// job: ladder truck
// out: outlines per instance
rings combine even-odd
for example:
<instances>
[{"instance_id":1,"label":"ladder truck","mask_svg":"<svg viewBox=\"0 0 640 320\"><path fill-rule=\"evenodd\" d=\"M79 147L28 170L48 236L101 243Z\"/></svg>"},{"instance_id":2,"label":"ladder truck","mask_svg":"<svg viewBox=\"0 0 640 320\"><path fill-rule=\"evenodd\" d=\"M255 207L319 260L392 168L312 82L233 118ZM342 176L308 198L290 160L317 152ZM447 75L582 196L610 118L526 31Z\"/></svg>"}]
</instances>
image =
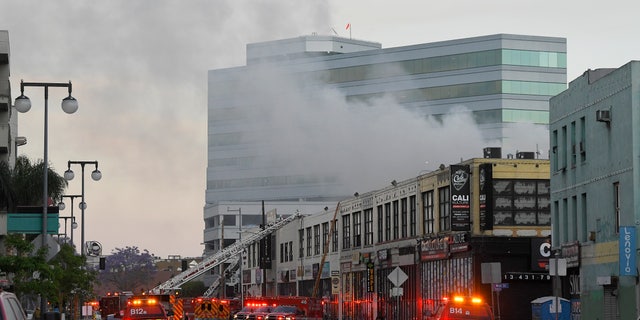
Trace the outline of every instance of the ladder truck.
<instances>
[{"instance_id":1,"label":"ladder truck","mask_svg":"<svg viewBox=\"0 0 640 320\"><path fill-rule=\"evenodd\" d=\"M286 218L282 218L270 224L266 225L264 229L257 233L251 234L247 237L230 245L208 257L196 265L186 270L154 288L150 290L150 293L157 294L164 294L181 287L185 283L194 279L208 271L231 259L237 259L244 249L249 245L260 240L268 235L300 217L300 213L297 211ZM211 294L213 290L206 291ZM236 260L236 264L239 262Z\"/></svg>"}]
</instances>

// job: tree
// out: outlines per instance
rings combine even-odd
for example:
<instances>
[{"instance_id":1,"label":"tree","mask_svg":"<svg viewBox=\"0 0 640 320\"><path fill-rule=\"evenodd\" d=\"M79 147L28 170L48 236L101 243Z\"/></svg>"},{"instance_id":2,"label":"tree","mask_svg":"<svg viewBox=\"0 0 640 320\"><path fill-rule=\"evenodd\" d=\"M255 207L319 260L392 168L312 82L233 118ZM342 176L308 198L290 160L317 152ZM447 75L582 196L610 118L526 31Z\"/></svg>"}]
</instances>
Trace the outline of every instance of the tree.
<instances>
[{"instance_id":1,"label":"tree","mask_svg":"<svg viewBox=\"0 0 640 320\"><path fill-rule=\"evenodd\" d=\"M46 260L46 248L36 250L31 241L30 235L18 234L10 234L2 239L8 254L0 257L0 270L7 273L11 279L16 293L20 296L43 295L50 298L50 302L59 303L63 302L62 294L67 294L70 286L75 286L78 292L92 293L94 277L84 267L86 262L84 257L75 257L73 248L63 245L62 249L49 265ZM42 206L42 200L44 161L33 163L25 156L18 156L15 165L12 169L6 162L0 160L0 209L9 212L15 212L18 206ZM48 183L48 197L56 202L60 200L68 184L64 178L48 167L47 175Z\"/></svg>"},{"instance_id":2,"label":"tree","mask_svg":"<svg viewBox=\"0 0 640 320\"><path fill-rule=\"evenodd\" d=\"M45 293L53 292L54 288L51 279L52 275L52 271L47 263L44 248L34 252L34 245L21 234L8 234L5 239L5 246L9 254L5 256L0 256L0 270L9 274L13 286L13 290L18 296L27 295L37 295Z\"/></svg>"},{"instance_id":3,"label":"tree","mask_svg":"<svg viewBox=\"0 0 640 320\"><path fill-rule=\"evenodd\" d=\"M16 160L14 168L10 168L6 162L0 160L0 209L5 209L9 212L15 212L16 206L42 206L42 199L44 162L41 160L34 164L25 156L21 155ZM49 167L47 180L48 190L48 196L56 202L61 200L68 183L65 179L54 171Z\"/></svg>"},{"instance_id":4,"label":"tree","mask_svg":"<svg viewBox=\"0 0 640 320\"><path fill-rule=\"evenodd\" d=\"M145 289L150 289L154 284L154 278L157 272L153 257L148 250L140 251L139 247L127 247L123 248L116 248L111 255L106 257L105 266L105 270L100 270L98 277L99 281L104 283L113 285L118 291L126 291L139 292Z\"/></svg>"},{"instance_id":5,"label":"tree","mask_svg":"<svg viewBox=\"0 0 640 320\"><path fill-rule=\"evenodd\" d=\"M87 301L91 297L93 290L93 286L96 280L97 272L86 268L86 257L75 254L74 248L69 244L62 244L59 252L50 262L53 271L52 280L57 292L51 292L49 296L52 303L57 304L64 307L76 297L81 301Z\"/></svg>"}]
</instances>

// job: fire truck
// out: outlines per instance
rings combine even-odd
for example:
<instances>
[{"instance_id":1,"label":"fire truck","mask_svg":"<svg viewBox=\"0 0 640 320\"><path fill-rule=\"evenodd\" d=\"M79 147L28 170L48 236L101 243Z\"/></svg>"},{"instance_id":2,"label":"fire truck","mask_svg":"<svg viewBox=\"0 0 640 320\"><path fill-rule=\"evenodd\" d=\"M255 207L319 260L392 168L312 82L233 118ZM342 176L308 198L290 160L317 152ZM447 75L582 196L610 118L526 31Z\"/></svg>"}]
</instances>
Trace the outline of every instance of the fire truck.
<instances>
[{"instance_id":1,"label":"fire truck","mask_svg":"<svg viewBox=\"0 0 640 320\"><path fill-rule=\"evenodd\" d=\"M451 299L445 298L441 301L434 313L427 317L428 320L463 320L467 319L488 320L494 320L494 316L490 306L478 297L454 296Z\"/></svg>"},{"instance_id":2,"label":"fire truck","mask_svg":"<svg viewBox=\"0 0 640 320\"><path fill-rule=\"evenodd\" d=\"M120 311L125 309L127 300L133 295L131 292L110 292L105 296L101 297L99 300L99 309L100 313L103 317L107 317L109 315L114 315L114 317L120 317Z\"/></svg>"},{"instance_id":3,"label":"fire truck","mask_svg":"<svg viewBox=\"0 0 640 320\"><path fill-rule=\"evenodd\" d=\"M240 309L239 303L233 299L221 299L215 298L199 297L191 300L191 304L193 307L193 316L194 320L202 319L211 320L224 320L231 319L234 313Z\"/></svg>"},{"instance_id":4,"label":"fire truck","mask_svg":"<svg viewBox=\"0 0 640 320\"><path fill-rule=\"evenodd\" d=\"M280 320L285 319L308 320L319 320L323 319L323 306L322 299L316 298L297 296L277 296L275 297L258 297L245 299L245 306L255 306L266 305L275 307L272 311L264 316L263 320Z\"/></svg>"}]
</instances>

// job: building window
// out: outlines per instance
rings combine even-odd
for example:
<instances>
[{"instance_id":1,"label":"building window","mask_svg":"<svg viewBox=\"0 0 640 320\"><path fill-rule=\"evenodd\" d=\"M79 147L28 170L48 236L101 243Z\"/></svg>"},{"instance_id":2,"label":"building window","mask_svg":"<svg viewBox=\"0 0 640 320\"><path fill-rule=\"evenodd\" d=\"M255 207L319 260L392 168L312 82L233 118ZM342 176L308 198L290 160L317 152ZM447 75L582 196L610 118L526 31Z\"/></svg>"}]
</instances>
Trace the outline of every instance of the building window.
<instances>
[{"instance_id":1,"label":"building window","mask_svg":"<svg viewBox=\"0 0 640 320\"><path fill-rule=\"evenodd\" d=\"M236 226L236 216L234 215L223 215L221 216L222 220L222 224L225 226Z\"/></svg>"},{"instance_id":2,"label":"building window","mask_svg":"<svg viewBox=\"0 0 640 320\"><path fill-rule=\"evenodd\" d=\"M581 162L585 162L586 160L586 146L585 142L586 138L586 121L585 117L581 117L580 120L580 129L581 131L579 144L578 148L579 148Z\"/></svg>"},{"instance_id":3,"label":"building window","mask_svg":"<svg viewBox=\"0 0 640 320\"><path fill-rule=\"evenodd\" d=\"M247 248L247 265L250 269L252 266L252 259L251 261L253 247L251 246L253 245L248 245Z\"/></svg>"},{"instance_id":4,"label":"building window","mask_svg":"<svg viewBox=\"0 0 640 320\"><path fill-rule=\"evenodd\" d=\"M322 253L324 254L328 250L328 246L325 246L325 245L329 239L329 224L328 222L324 222L322 225Z\"/></svg>"},{"instance_id":5,"label":"building window","mask_svg":"<svg viewBox=\"0 0 640 320\"><path fill-rule=\"evenodd\" d=\"M293 261L293 241L289 241L288 246L289 244L289 249L288 253L289 253L288 257L288 261Z\"/></svg>"},{"instance_id":6,"label":"building window","mask_svg":"<svg viewBox=\"0 0 640 320\"><path fill-rule=\"evenodd\" d=\"M552 134L551 135L551 156L550 154L551 162L551 169L552 171L556 171L560 170L558 162L559 157L558 148L558 134L557 130L553 130Z\"/></svg>"},{"instance_id":7,"label":"building window","mask_svg":"<svg viewBox=\"0 0 640 320\"><path fill-rule=\"evenodd\" d=\"M407 198L402 198L400 204L401 208L401 238L407 238L408 234L408 214L407 209L408 211L407 204Z\"/></svg>"},{"instance_id":8,"label":"building window","mask_svg":"<svg viewBox=\"0 0 640 320\"><path fill-rule=\"evenodd\" d=\"M576 144L576 122L572 121L570 125L570 129L571 157L571 168L575 168L575 167L577 163L577 157L579 150L579 145Z\"/></svg>"},{"instance_id":9,"label":"building window","mask_svg":"<svg viewBox=\"0 0 640 320\"><path fill-rule=\"evenodd\" d=\"M555 246L559 246L560 241L560 205L559 201L554 201L553 205L554 207L554 212L556 213L553 218L552 231L552 236L553 245ZM553 239L558 239L558 241L554 240Z\"/></svg>"},{"instance_id":10,"label":"building window","mask_svg":"<svg viewBox=\"0 0 640 320\"><path fill-rule=\"evenodd\" d=\"M359 247L362 245L361 242L361 212L354 212L353 215L353 246L355 247Z\"/></svg>"},{"instance_id":11,"label":"building window","mask_svg":"<svg viewBox=\"0 0 640 320\"><path fill-rule=\"evenodd\" d=\"M304 256L304 229L299 229L299 258L303 258Z\"/></svg>"},{"instance_id":12,"label":"building window","mask_svg":"<svg viewBox=\"0 0 640 320\"><path fill-rule=\"evenodd\" d=\"M314 254L320 254L320 225L316 225L312 228L314 228Z\"/></svg>"},{"instance_id":13,"label":"building window","mask_svg":"<svg viewBox=\"0 0 640 320\"><path fill-rule=\"evenodd\" d=\"M351 238L350 232L351 228L350 221L350 215L346 215L342 217L343 223L342 230L343 228L343 236L342 234L343 244L342 249L347 249L351 248Z\"/></svg>"},{"instance_id":14,"label":"building window","mask_svg":"<svg viewBox=\"0 0 640 320\"><path fill-rule=\"evenodd\" d=\"M615 182L613 185L614 189L614 201L615 223L615 233L619 232L621 213L621 207L620 190L620 186L619 182Z\"/></svg>"},{"instance_id":15,"label":"building window","mask_svg":"<svg viewBox=\"0 0 640 320\"><path fill-rule=\"evenodd\" d=\"M449 187L438 188L439 200L439 222L440 232L445 231L450 231L451 227L450 214L450 192Z\"/></svg>"},{"instance_id":16,"label":"building window","mask_svg":"<svg viewBox=\"0 0 640 320\"><path fill-rule=\"evenodd\" d=\"M386 203L384 204L385 210L385 241L387 241L391 240L391 205L390 203Z\"/></svg>"},{"instance_id":17,"label":"building window","mask_svg":"<svg viewBox=\"0 0 640 320\"><path fill-rule=\"evenodd\" d=\"M383 220L383 207L384 206L381 205L377 206L377 242L380 243L384 241L383 234L383 229L384 225Z\"/></svg>"},{"instance_id":18,"label":"building window","mask_svg":"<svg viewBox=\"0 0 640 320\"><path fill-rule=\"evenodd\" d=\"M280 261L281 263L285 261L286 254L285 243L280 243Z\"/></svg>"},{"instance_id":19,"label":"building window","mask_svg":"<svg viewBox=\"0 0 640 320\"><path fill-rule=\"evenodd\" d=\"M560 151L560 164L561 168L558 169L566 169L568 161L567 152L568 154L569 148L568 147L567 128L566 126L562 126L561 130Z\"/></svg>"},{"instance_id":20,"label":"building window","mask_svg":"<svg viewBox=\"0 0 640 320\"><path fill-rule=\"evenodd\" d=\"M337 252L339 249L339 234L338 229L337 220L333 220L332 222L334 225L333 224L332 241L332 252Z\"/></svg>"},{"instance_id":21,"label":"building window","mask_svg":"<svg viewBox=\"0 0 640 320\"><path fill-rule=\"evenodd\" d=\"M434 225L435 221L434 214L434 194L433 190L422 193L422 199L424 215L423 227L424 233L428 235L434 233Z\"/></svg>"},{"instance_id":22,"label":"building window","mask_svg":"<svg viewBox=\"0 0 640 320\"><path fill-rule=\"evenodd\" d=\"M311 227L307 227L309 228L306 228L307 246L307 256L311 256L312 254L312 233Z\"/></svg>"},{"instance_id":23,"label":"building window","mask_svg":"<svg viewBox=\"0 0 640 320\"><path fill-rule=\"evenodd\" d=\"M398 239L399 235L399 204L397 200L393 202L393 240Z\"/></svg>"},{"instance_id":24,"label":"building window","mask_svg":"<svg viewBox=\"0 0 640 320\"><path fill-rule=\"evenodd\" d=\"M417 234L417 225L416 200L416 196L410 196L409 199L409 208L410 214L409 212L410 218L409 233L411 237L416 236Z\"/></svg>"},{"instance_id":25,"label":"building window","mask_svg":"<svg viewBox=\"0 0 640 320\"><path fill-rule=\"evenodd\" d=\"M365 233L364 244L367 245L372 245L373 243L373 209L365 209L364 211L365 225Z\"/></svg>"},{"instance_id":26,"label":"building window","mask_svg":"<svg viewBox=\"0 0 640 320\"><path fill-rule=\"evenodd\" d=\"M570 229L569 237L568 241L573 241L578 240L578 223L577 196L572 196L571 201L571 216L569 221Z\"/></svg>"},{"instance_id":27,"label":"building window","mask_svg":"<svg viewBox=\"0 0 640 320\"><path fill-rule=\"evenodd\" d=\"M588 236L587 223L587 196L586 192L581 194L580 223L580 230L581 234L580 239L581 242L585 242L588 240L589 234Z\"/></svg>"},{"instance_id":28,"label":"building window","mask_svg":"<svg viewBox=\"0 0 640 320\"><path fill-rule=\"evenodd\" d=\"M567 198L563 198L562 201L561 215L560 220L561 218L560 223L562 230L560 239L560 243L564 243L568 242L569 223L568 218L568 202Z\"/></svg>"},{"instance_id":29,"label":"building window","mask_svg":"<svg viewBox=\"0 0 640 320\"><path fill-rule=\"evenodd\" d=\"M256 266L257 265L256 261L257 251L258 242L257 242L252 245L253 251L252 249L251 256L252 266Z\"/></svg>"},{"instance_id":30,"label":"building window","mask_svg":"<svg viewBox=\"0 0 640 320\"><path fill-rule=\"evenodd\" d=\"M494 212L494 225L501 226L549 226L551 222L550 211L550 205L549 180L539 180L529 179L525 180L509 179L493 179Z\"/></svg>"}]
</instances>

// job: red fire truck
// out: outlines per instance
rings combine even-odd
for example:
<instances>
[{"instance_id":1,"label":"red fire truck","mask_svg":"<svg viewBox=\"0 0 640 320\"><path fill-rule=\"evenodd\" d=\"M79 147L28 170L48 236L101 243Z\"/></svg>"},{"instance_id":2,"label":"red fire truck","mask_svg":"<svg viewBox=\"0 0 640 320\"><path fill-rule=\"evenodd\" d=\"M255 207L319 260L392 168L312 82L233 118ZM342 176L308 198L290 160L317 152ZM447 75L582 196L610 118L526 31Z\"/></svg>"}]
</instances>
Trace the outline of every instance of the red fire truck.
<instances>
[{"instance_id":1,"label":"red fire truck","mask_svg":"<svg viewBox=\"0 0 640 320\"><path fill-rule=\"evenodd\" d=\"M127 300L132 296L131 292L110 292L105 295L99 299L99 310L101 315L105 318L109 315L114 315L114 317L121 317L121 311L125 309Z\"/></svg>"},{"instance_id":2,"label":"red fire truck","mask_svg":"<svg viewBox=\"0 0 640 320\"><path fill-rule=\"evenodd\" d=\"M441 303L433 314L426 319L433 320L463 320L467 319L482 320L494 320L494 316L490 306L487 303L483 302L481 298L477 297L454 296L452 299L443 299Z\"/></svg>"}]
</instances>

